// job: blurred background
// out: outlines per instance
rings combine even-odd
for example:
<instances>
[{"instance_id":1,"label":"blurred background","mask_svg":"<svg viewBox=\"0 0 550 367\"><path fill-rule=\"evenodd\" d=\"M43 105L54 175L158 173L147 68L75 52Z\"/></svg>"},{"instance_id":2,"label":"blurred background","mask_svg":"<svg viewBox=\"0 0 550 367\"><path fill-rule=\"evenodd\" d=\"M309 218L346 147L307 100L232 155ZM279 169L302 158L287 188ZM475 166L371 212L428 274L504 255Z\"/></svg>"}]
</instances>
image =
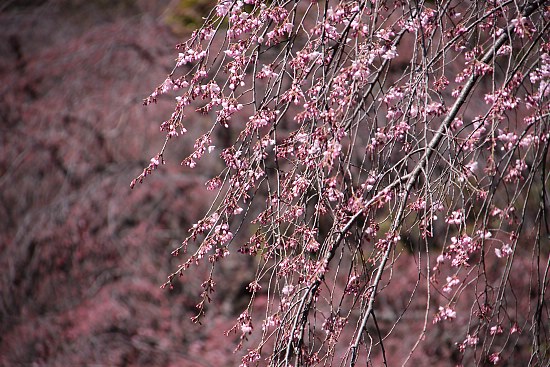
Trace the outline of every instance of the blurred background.
<instances>
[{"instance_id":1,"label":"blurred background","mask_svg":"<svg viewBox=\"0 0 550 367\"><path fill-rule=\"evenodd\" d=\"M192 149L192 141L170 145L166 154L167 164L132 191L128 186L161 148L164 138L158 126L171 115L174 96L160 98L158 104L144 108L142 101L167 77L177 56L175 45L183 40L212 7L212 2L203 0L161 1L58 0L36 1L17 0L0 3L0 322L0 366L206 366L236 364L234 336L224 337L223 331L230 329L240 311L239 294L247 282L245 270L230 276L235 280L215 293L218 307L209 313L209 323L200 327L191 323L202 280L199 269L184 277L172 291L160 289L161 285L182 260L170 257L170 253L184 237L189 225L204 215L210 198L204 187L204 179L178 165Z\"/></svg>"}]
</instances>

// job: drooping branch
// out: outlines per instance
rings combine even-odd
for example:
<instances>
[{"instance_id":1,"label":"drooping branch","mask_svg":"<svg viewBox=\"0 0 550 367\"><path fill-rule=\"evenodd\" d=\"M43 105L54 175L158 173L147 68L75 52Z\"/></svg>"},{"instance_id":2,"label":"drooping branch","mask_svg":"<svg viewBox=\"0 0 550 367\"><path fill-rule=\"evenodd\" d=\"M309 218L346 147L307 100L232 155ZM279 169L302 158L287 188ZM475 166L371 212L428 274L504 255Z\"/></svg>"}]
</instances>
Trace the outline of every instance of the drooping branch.
<instances>
[{"instance_id":1,"label":"drooping branch","mask_svg":"<svg viewBox=\"0 0 550 367\"><path fill-rule=\"evenodd\" d=\"M394 270L389 258L403 243L413 248L418 244L398 237L405 227L418 233L426 245L426 260L428 296L424 309L424 334L432 296L430 261L429 239L435 231L447 230L437 243L442 249L432 276L439 275L441 263L451 259L451 269L467 269L479 253L479 277L485 277L483 240L491 236L488 217L500 211L494 208L497 189L506 192L509 186L515 191L504 210L508 212L518 193L527 155L519 151L539 144L529 127L514 136L503 121L513 113L521 114L538 103L542 112L546 108L543 93L535 94L534 88L525 85L529 73L533 84L545 75L544 62L538 69L534 42L547 47L545 33L549 23L535 13L545 2L528 2L519 13L511 1L494 4L478 3L455 5L451 2L388 7L382 2L301 3L276 1L267 5L251 0L242 2L221 1L205 27L195 33L176 63L192 65L189 72L177 79L177 67L160 89L184 90L173 116L161 126L168 133L167 140L185 132L183 112L196 104L198 111L214 118L208 130L196 142L193 153L181 163L193 169L205 153L222 149L223 171L205 184L218 194L207 214L173 253L185 252L189 244L196 243L199 248L168 278L167 286L192 265L206 259L216 264L239 242L238 252L254 256L257 269L250 287L252 299L233 330L242 330L241 341L251 332L252 303L262 287L268 288L269 304L262 329L262 342L243 359L244 366L259 359L262 347L274 341L269 365L310 364L327 347L325 358L331 358L338 336L356 308L360 315L346 354L351 367L357 363L358 351L388 269ZM433 321L455 319L453 296ZM441 292L464 292L456 272ZM321 328L327 335L315 353L318 315L326 318ZM464 124L474 112L464 109L467 103L476 108L481 98L489 107L478 107L481 115ZM494 162L496 142L503 142L502 162ZM340 284L341 266L349 267L346 285ZM505 243L496 253L497 258L512 251ZM438 223L435 212L447 210L447 217ZM485 163L485 175L475 175L477 165ZM463 345L475 346L476 338L469 335ZM518 107L521 95L525 93L526 108ZM500 284L497 297L504 297L505 283ZM342 293L339 303L333 298L337 287ZM258 216L249 227L246 223L253 212ZM502 238L508 229L496 227ZM456 88L451 92L445 88L452 83ZM324 286L334 287L327 296ZM265 197L265 209L258 204ZM484 199L480 210L476 200ZM418 280L423 275L418 264ZM538 121L533 113L530 124ZM507 278L510 265L502 277ZM505 63L503 55L511 55Z\"/></svg>"},{"instance_id":2,"label":"drooping branch","mask_svg":"<svg viewBox=\"0 0 550 367\"><path fill-rule=\"evenodd\" d=\"M449 129L451 124L457 116L461 108L474 88L475 84L483 76L473 73L464 86L460 94L452 106L448 114L428 145L424 154L417 164L413 171L408 175L406 184L401 202L390 231L398 232L403 222L405 209L409 196L422 171L425 170L433 153L435 152L445 133ZM368 320L373 311L378 288L387 262L393 249L390 243L389 243L377 269L376 275L371 285L372 290L369 299L367 308L362 317L362 321L356 334L356 338L354 343L351 347L352 354L350 364L351 367L355 367L357 356L357 350L361 341L362 335ZM501 47L509 40L514 31L515 26L511 24L508 27L495 42L493 47L488 50L481 59L480 62L488 64ZM522 17L527 17L537 10L545 1L540 1L528 2L522 13Z\"/></svg>"}]
</instances>

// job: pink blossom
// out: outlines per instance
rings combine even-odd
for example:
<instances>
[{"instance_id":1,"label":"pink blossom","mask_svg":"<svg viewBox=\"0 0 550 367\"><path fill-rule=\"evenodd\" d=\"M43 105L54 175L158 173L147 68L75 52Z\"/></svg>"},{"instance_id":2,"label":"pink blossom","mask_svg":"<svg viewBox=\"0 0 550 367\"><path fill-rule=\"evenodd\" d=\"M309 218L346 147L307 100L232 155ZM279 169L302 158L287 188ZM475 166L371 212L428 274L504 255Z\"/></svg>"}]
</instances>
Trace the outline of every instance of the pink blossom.
<instances>
[{"instance_id":1,"label":"pink blossom","mask_svg":"<svg viewBox=\"0 0 550 367\"><path fill-rule=\"evenodd\" d=\"M505 258L509 256L513 253L513 249L511 248L509 244L505 244L500 248L495 248L495 253L498 258Z\"/></svg>"},{"instance_id":2,"label":"pink blossom","mask_svg":"<svg viewBox=\"0 0 550 367\"><path fill-rule=\"evenodd\" d=\"M446 306L444 307L440 306L439 308L439 312L435 315L433 322L434 324L444 320L452 320L456 318L456 311L452 308L450 306Z\"/></svg>"},{"instance_id":3,"label":"pink blossom","mask_svg":"<svg viewBox=\"0 0 550 367\"><path fill-rule=\"evenodd\" d=\"M449 217L447 217L446 221L445 219L446 223L451 224L461 225L464 221L464 215L463 210L459 210L457 211L453 211Z\"/></svg>"},{"instance_id":4,"label":"pink blossom","mask_svg":"<svg viewBox=\"0 0 550 367\"><path fill-rule=\"evenodd\" d=\"M469 334L468 334L464 342L467 346L474 346L478 344L479 340L480 339L476 336L472 336Z\"/></svg>"},{"instance_id":5,"label":"pink blossom","mask_svg":"<svg viewBox=\"0 0 550 367\"><path fill-rule=\"evenodd\" d=\"M492 364L497 365L500 360L500 354L498 353L494 353L489 356L489 360Z\"/></svg>"},{"instance_id":6,"label":"pink blossom","mask_svg":"<svg viewBox=\"0 0 550 367\"><path fill-rule=\"evenodd\" d=\"M448 277L446 278L447 283L444 287L442 292L449 293L452 291L452 287L456 286L456 285L460 284L460 280L456 276Z\"/></svg>"}]
</instances>

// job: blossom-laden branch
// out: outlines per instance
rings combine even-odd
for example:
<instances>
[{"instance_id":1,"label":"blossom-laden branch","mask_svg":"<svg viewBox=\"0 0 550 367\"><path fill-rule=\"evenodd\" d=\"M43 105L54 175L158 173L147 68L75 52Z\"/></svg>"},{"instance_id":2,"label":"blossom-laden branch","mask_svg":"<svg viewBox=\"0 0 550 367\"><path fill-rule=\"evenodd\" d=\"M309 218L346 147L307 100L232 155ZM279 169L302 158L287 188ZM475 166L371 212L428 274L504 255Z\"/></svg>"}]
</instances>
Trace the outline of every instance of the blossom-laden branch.
<instances>
[{"instance_id":1,"label":"blossom-laden branch","mask_svg":"<svg viewBox=\"0 0 550 367\"><path fill-rule=\"evenodd\" d=\"M352 367L363 359L371 364L380 350L386 363L385 342L410 308L421 308L424 312L417 340L402 357L406 363L427 335L429 325L447 323L460 318L466 326L457 328L467 339L457 344L461 362L486 360L496 364L513 348L513 338L500 338L508 324L509 335L516 335L520 321L528 328L535 322L532 358L542 363L549 358L541 346L541 310L545 303L510 306L512 272L527 241L533 252L541 255L542 232L548 229L547 206L529 203L548 183L550 68L549 11L544 1L528 1L519 8L511 1L479 2L279 1L220 0L201 28L182 44L172 73L144 102L149 105L164 94L176 92L176 106L171 118L160 125L168 142L186 135L188 130L202 130L192 152L181 164L197 170L204 155L218 152L225 168L204 184L218 195L209 212L190 229L190 233L173 255L193 251L164 285L169 285L188 268L207 259L213 266L234 251L253 256L258 269L248 288L252 298L233 329L243 333L239 347L257 332L259 344L243 357L242 366L255 365L263 358L272 366L303 366L331 364L338 354ZM375 324L375 334L367 325L385 291L401 281L396 274L403 258L417 263L417 278L405 307ZM254 330L253 300L265 292L269 296L261 331ZM213 271L206 283L199 309L201 317L215 285ZM530 289L545 295L546 278L532 265L530 274L542 286ZM166 144L137 180L151 173L163 160ZM209 127L193 126L193 110L210 118ZM525 228L525 222L538 225L539 235ZM478 317L463 313L470 308Z\"/></svg>"}]
</instances>

